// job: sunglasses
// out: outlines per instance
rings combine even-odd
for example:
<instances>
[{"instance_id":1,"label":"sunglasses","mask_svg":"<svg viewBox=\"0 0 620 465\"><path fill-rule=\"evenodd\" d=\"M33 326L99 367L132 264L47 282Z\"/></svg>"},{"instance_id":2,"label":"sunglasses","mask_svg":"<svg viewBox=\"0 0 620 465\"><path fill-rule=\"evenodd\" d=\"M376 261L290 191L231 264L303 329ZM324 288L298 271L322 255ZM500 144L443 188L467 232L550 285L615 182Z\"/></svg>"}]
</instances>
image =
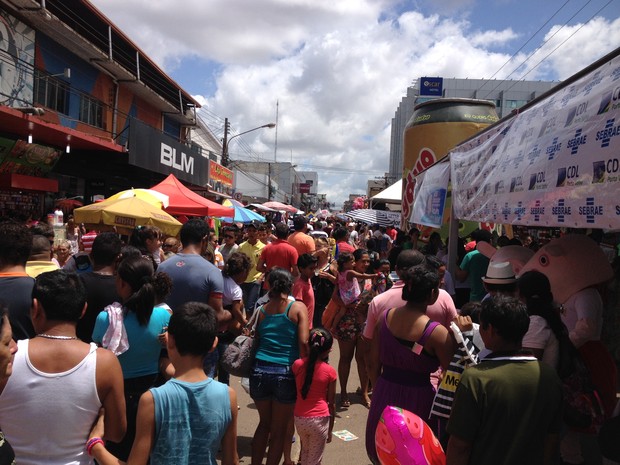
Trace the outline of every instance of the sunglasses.
<instances>
[{"instance_id":1,"label":"sunglasses","mask_svg":"<svg viewBox=\"0 0 620 465\"><path fill-rule=\"evenodd\" d=\"M162 247L165 248L170 248L174 247L174 244L163 244Z\"/></svg>"},{"instance_id":2,"label":"sunglasses","mask_svg":"<svg viewBox=\"0 0 620 465\"><path fill-rule=\"evenodd\" d=\"M233 239L236 237L232 235L226 235L223 237L229 239Z\"/></svg>"}]
</instances>

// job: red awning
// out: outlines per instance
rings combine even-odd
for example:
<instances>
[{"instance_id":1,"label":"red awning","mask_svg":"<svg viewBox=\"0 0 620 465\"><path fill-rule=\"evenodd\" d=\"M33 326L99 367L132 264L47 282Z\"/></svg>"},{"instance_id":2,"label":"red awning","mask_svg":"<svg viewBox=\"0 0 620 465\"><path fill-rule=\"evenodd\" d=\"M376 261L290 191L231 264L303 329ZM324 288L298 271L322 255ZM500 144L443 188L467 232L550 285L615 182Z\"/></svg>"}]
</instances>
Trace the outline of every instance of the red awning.
<instances>
[{"instance_id":1,"label":"red awning","mask_svg":"<svg viewBox=\"0 0 620 465\"><path fill-rule=\"evenodd\" d=\"M2 173L0 176L0 188L6 189L6 188L38 191L47 192L58 192L58 181L54 179L50 179L24 175L9 173Z\"/></svg>"},{"instance_id":2,"label":"red awning","mask_svg":"<svg viewBox=\"0 0 620 465\"><path fill-rule=\"evenodd\" d=\"M24 113L14 108L4 106L0 106L0 127L3 131L11 133L16 135L23 139L27 139L28 135L32 134L34 142L39 144L53 146L63 150L69 142L72 150L108 150L118 152L124 152L124 147L116 143L110 138L106 139L92 135L54 123L44 121L40 117Z\"/></svg>"},{"instance_id":3,"label":"red awning","mask_svg":"<svg viewBox=\"0 0 620 465\"><path fill-rule=\"evenodd\" d=\"M171 173L165 180L150 188L156 191L163 193L169 197L169 204L165 211L173 215L205 216L222 217L233 217L233 208L229 207L224 207L197 194L185 186Z\"/></svg>"}]
</instances>

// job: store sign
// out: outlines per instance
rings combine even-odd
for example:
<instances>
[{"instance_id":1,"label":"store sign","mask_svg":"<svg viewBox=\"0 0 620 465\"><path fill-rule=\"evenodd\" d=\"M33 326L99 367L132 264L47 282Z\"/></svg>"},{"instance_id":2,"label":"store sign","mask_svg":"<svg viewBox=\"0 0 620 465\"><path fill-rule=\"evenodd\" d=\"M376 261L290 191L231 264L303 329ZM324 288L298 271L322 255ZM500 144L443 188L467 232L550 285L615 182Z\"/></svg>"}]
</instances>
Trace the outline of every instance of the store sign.
<instances>
[{"instance_id":1,"label":"store sign","mask_svg":"<svg viewBox=\"0 0 620 465\"><path fill-rule=\"evenodd\" d=\"M129 130L129 163L136 166L166 175L172 173L178 178L199 186L205 186L208 181L209 160L194 149L155 129L135 119L131 119Z\"/></svg>"},{"instance_id":2,"label":"store sign","mask_svg":"<svg viewBox=\"0 0 620 465\"><path fill-rule=\"evenodd\" d=\"M300 183L299 186L299 192L305 194L309 194L311 189L312 183L306 182L308 183Z\"/></svg>"},{"instance_id":3,"label":"store sign","mask_svg":"<svg viewBox=\"0 0 620 465\"><path fill-rule=\"evenodd\" d=\"M439 77L422 77L420 79L421 83L420 96L428 96L441 97L443 94L443 78Z\"/></svg>"},{"instance_id":4,"label":"store sign","mask_svg":"<svg viewBox=\"0 0 620 465\"><path fill-rule=\"evenodd\" d=\"M0 173L10 173L43 177L55 166L61 156L61 152L55 148L33 143L29 144L24 140L16 140L0 138Z\"/></svg>"},{"instance_id":5,"label":"store sign","mask_svg":"<svg viewBox=\"0 0 620 465\"><path fill-rule=\"evenodd\" d=\"M209 175L210 183L213 184L220 182L223 186L232 187L233 185L233 172L230 170L212 160L209 160Z\"/></svg>"}]
</instances>

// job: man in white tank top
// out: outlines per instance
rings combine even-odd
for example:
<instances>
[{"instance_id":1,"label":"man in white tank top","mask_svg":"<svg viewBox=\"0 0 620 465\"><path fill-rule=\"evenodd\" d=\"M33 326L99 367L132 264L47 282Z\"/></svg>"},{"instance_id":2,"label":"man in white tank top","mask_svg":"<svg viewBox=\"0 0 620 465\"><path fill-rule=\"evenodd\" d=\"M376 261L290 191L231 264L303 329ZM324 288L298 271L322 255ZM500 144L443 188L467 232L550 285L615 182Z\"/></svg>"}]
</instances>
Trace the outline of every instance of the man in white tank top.
<instances>
[{"instance_id":1,"label":"man in white tank top","mask_svg":"<svg viewBox=\"0 0 620 465\"><path fill-rule=\"evenodd\" d=\"M13 375L0 390L0 423L15 452L17 463L27 465L77 465L93 463L84 447L91 426L98 416L101 407L105 408L106 439L120 441L125 434L126 426L122 371L117 358L109 351L81 341L76 337L76 325L86 308L86 293L83 285L76 275L59 270L41 274L37 277L33 291L33 308L31 314L37 337L19 341L13 367Z\"/></svg>"}]
</instances>

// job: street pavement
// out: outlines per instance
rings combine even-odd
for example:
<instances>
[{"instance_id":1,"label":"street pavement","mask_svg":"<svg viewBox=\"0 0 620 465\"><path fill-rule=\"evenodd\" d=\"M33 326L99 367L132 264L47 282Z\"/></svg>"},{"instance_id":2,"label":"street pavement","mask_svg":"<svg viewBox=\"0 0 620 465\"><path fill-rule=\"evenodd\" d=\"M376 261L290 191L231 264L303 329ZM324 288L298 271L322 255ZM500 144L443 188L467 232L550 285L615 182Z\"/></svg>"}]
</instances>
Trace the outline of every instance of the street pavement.
<instances>
[{"instance_id":1,"label":"street pavement","mask_svg":"<svg viewBox=\"0 0 620 465\"><path fill-rule=\"evenodd\" d=\"M353 361L348 384L348 389L351 402L351 406L346 409L338 408L339 395L335 396L337 406L334 431L347 430L359 438L351 441L344 441L334 436L331 443L327 444L322 464L328 465L332 464L345 465L371 465L365 450L365 429L368 410L361 402L361 397L356 395L355 391L360 384L355 361ZM242 387L240 378L231 376L230 385L236 390L240 407L238 419L238 451L241 464L247 465L251 463L251 441L259 419L258 413L252 400ZM330 364L336 368L339 357L337 342L334 340L334 347L330 355ZM297 459L299 452L299 442L298 437L293 446L293 460ZM337 384L337 394L339 391L339 384Z\"/></svg>"}]
</instances>

